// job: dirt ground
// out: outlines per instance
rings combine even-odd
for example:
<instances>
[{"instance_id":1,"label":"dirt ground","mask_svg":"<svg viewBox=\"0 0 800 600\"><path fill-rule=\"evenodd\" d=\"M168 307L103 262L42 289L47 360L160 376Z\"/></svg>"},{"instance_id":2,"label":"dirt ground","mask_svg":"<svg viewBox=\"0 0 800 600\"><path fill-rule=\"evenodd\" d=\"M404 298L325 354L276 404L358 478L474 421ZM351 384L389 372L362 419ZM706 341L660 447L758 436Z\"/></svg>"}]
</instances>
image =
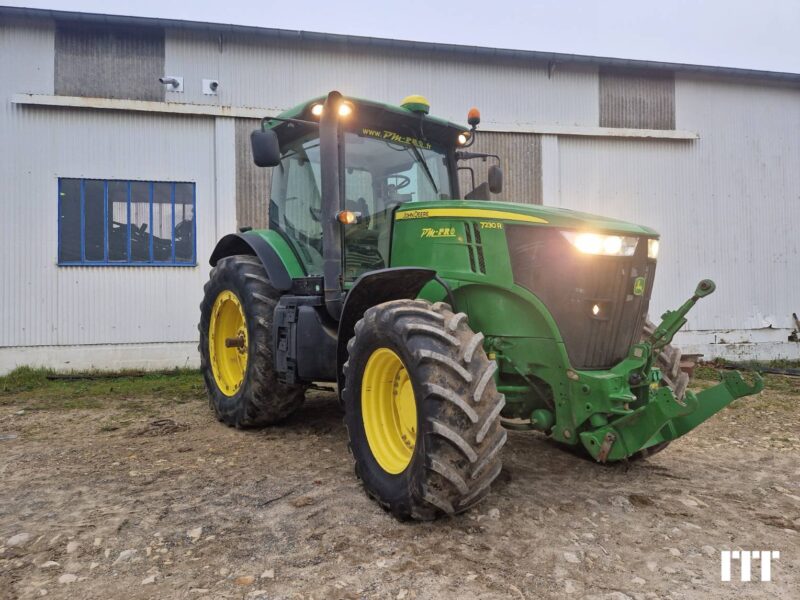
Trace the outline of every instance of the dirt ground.
<instances>
[{"instance_id":1,"label":"dirt ground","mask_svg":"<svg viewBox=\"0 0 800 600\"><path fill-rule=\"evenodd\" d=\"M255 431L230 430L212 418L198 385L178 400L166 389L134 396L111 394L77 401L74 394L42 401L36 390L0 395L0 597L5 598L405 598L604 598L611 600L666 598L800 598L800 385L797 380L772 378L769 391L739 402L650 461L602 467L559 450L540 434L511 432L505 452L504 470L490 497L469 514L432 523L398 523L367 498L354 476L340 415L332 393L310 391L304 409L283 426ZM720 549L780 550L780 559L773 562L773 583L720 583Z\"/></svg>"}]
</instances>

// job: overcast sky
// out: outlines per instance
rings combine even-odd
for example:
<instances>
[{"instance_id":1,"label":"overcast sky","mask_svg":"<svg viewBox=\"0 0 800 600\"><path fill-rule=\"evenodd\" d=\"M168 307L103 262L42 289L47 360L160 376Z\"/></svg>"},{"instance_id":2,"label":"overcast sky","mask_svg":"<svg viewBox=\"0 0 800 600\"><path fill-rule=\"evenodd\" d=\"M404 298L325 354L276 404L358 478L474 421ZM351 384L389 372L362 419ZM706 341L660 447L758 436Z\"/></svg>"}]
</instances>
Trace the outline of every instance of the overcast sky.
<instances>
[{"instance_id":1,"label":"overcast sky","mask_svg":"<svg viewBox=\"0 0 800 600\"><path fill-rule=\"evenodd\" d=\"M419 0L281 0L201 0L174 2L159 0L118 1L112 0L0 0L7 5L179 19L437 42L734 67L800 73L800 0L500 0L461 0L455 1Z\"/></svg>"}]
</instances>

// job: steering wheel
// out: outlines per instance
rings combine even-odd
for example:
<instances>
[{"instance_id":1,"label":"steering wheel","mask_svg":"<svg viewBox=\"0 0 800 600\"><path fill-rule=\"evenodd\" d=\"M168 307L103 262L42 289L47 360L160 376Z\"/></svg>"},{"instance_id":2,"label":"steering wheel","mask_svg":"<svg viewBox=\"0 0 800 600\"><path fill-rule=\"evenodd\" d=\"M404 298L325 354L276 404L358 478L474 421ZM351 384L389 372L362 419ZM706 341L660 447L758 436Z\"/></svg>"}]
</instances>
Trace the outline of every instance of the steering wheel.
<instances>
[{"instance_id":1,"label":"steering wheel","mask_svg":"<svg viewBox=\"0 0 800 600\"><path fill-rule=\"evenodd\" d=\"M411 181L410 177L400 174L394 174L387 177L387 182L393 179L398 182L394 184L395 190L401 190L410 185Z\"/></svg>"}]
</instances>

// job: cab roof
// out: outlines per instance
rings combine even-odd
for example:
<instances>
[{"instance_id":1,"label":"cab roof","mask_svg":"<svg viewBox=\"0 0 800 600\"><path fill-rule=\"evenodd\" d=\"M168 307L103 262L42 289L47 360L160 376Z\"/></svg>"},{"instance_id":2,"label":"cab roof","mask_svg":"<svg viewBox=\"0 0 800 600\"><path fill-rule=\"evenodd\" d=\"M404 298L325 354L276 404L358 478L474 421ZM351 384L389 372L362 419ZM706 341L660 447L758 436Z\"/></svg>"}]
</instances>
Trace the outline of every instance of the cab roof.
<instances>
[{"instance_id":1,"label":"cab roof","mask_svg":"<svg viewBox=\"0 0 800 600\"><path fill-rule=\"evenodd\" d=\"M391 126L392 122L402 121L409 122L412 118L421 123L423 132L434 139L455 141L458 134L468 131L470 127L433 116L413 111L401 106L355 97L344 97L345 100L353 104L355 109L352 119L361 124L371 124L375 126ZM312 121L318 120L311 113L311 109L314 105L324 103L327 96L320 96L299 104L277 115L280 118L289 119L291 118ZM275 129L280 138L287 123L278 121L270 121L268 116L265 121L267 127Z\"/></svg>"}]
</instances>

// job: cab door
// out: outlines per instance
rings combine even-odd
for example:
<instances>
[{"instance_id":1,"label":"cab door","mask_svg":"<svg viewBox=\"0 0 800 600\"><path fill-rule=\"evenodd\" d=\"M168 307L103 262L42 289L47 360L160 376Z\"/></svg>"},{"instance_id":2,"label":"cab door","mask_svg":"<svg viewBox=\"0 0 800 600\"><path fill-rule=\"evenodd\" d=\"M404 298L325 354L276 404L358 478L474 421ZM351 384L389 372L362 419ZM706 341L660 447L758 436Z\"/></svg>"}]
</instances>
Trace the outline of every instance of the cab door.
<instances>
[{"instance_id":1,"label":"cab door","mask_svg":"<svg viewBox=\"0 0 800 600\"><path fill-rule=\"evenodd\" d=\"M271 229L279 231L292 246L304 267L308 275L322 275L322 248L321 181L319 142L318 137L300 139L285 145L281 163L273 168L271 194L269 213Z\"/></svg>"}]
</instances>

